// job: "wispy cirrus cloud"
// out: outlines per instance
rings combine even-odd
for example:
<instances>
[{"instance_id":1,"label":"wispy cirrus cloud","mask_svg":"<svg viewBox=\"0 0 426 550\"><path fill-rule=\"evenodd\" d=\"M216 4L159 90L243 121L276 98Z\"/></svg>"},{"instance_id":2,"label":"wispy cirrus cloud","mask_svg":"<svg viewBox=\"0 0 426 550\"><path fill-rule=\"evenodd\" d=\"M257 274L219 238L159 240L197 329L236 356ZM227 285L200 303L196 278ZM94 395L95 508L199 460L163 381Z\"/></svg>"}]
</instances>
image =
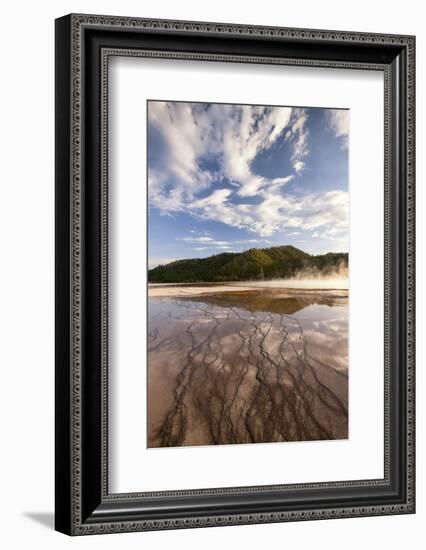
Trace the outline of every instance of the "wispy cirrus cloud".
<instances>
[{"instance_id":1,"label":"wispy cirrus cloud","mask_svg":"<svg viewBox=\"0 0 426 550\"><path fill-rule=\"evenodd\" d=\"M207 250L215 252L222 251L230 251L234 250L234 246L232 245L220 245L216 246L212 246L196 247L192 248L192 250L199 251L205 251Z\"/></svg>"},{"instance_id":2,"label":"wispy cirrus cloud","mask_svg":"<svg viewBox=\"0 0 426 550\"><path fill-rule=\"evenodd\" d=\"M286 140L287 140L293 143L293 152L291 157L292 165L297 174L301 173L305 167L305 158L309 152L307 140L308 141L309 132L306 127L307 117L306 111L302 109L296 109L293 119L293 123L286 134Z\"/></svg>"},{"instance_id":3,"label":"wispy cirrus cloud","mask_svg":"<svg viewBox=\"0 0 426 550\"><path fill-rule=\"evenodd\" d=\"M288 136L287 141L292 142L294 149L292 157L295 163L306 153L301 144L306 117L301 110L285 107L236 106L237 105L181 103L153 101L148 103L148 115L149 125L160 133L165 144L164 161L161 170L150 168L149 173L150 202L161 209L177 210L183 207L185 202L194 198L195 192L199 193L225 177L236 186L238 196L254 196L261 189L273 184L286 185L295 175L289 174L276 178L269 179L253 173L250 164L259 153L271 147L286 129ZM218 170L208 170L202 167L201 160L214 158L221 164Z\"/></svg>"},{"instance_id":4,"label":"wispy cirrus cloud","mask_svg":"<svg viewBox=\"0 0 426 550\"><path fill-rule=\"evenodd\" d=\"M248 248L252 245L259 245L266 246L271 243L267 240L263 239L236 239L231 241L215 239L211 237L182 237L176 238L177 241L181 241L187 244L193 250L199 251L203 250L228 249L235 249L236 246L239 249L244 248ZM204 246L194 246L201 243Z\"/></svg>"},{"instance_id":5,"label":"wispy cirrus cloud","mask_svg":"<svg viewBox=\"0 0 426 550\"><path fill-rule=\"evenodd\" d=\"M178 238L175 240L181 241L192 244L202 243L211 247L224 245L228 245L229 243L228 241L216 240L214 238L208 237L180 237L182 238Z\"/></svg>"},{"instance_id":6,"label":"wispy cirrus cloud","mask_svg":"<svg viewBox=\"0 0 426 550\"><path fill-rule=\"evenodd\" d=\"M347 149L348 147L349 120L349 111L342 109L328 109L326 112L326 116L330 129L335 133L336 137L341 138L341 144L342 148Z\"/></svg>"},{"instance_id":7,"label":"wispy cirrus cloud","mask_svg":"<svg viewBox=\"0 0 426 550\"><path fill-rule=\"evenodd\" d=\"M194 237L193 236L189 237L178 238L175 240L180 240L190 242L212 242L215 240L211 237L207 236Z\"/></svg>"}]
</instances>

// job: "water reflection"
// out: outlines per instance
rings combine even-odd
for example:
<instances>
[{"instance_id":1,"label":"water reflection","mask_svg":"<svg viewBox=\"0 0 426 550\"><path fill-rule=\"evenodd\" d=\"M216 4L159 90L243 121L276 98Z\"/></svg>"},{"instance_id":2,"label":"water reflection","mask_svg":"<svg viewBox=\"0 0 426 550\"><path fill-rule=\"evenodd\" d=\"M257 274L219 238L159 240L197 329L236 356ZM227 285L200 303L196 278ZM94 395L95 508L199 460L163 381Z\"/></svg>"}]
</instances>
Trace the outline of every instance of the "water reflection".
<instances>
[{"instance_id":1,"label":"water reflection","mask_svg":"<svg viewBox=\"0 0 426 550\"><path fill-rule=\"evenodd\" d=\"M347 291L292 291L255 289L243 292L238 291L182 298L168 297L149 297L148 348L148 447L292 441L348 438L348 330Z\"/></svg>"}]
</instances>

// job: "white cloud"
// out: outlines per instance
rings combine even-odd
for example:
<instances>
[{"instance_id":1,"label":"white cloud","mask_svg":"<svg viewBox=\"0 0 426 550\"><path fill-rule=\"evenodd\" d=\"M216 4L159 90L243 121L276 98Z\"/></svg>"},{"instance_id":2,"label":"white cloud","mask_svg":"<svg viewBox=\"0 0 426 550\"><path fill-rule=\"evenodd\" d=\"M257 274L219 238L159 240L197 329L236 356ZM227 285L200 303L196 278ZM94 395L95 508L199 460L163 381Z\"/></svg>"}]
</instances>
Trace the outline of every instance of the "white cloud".
<instances>
[{"instance_id":1,"label":"white cloud","mask_svg":"<svg viewBox=\"0 0 426 550\"><path fill-rule=\"evenodd\" d=\"M259 235L268 236L285 229L296 229L311 230L334 227L336 230L348 232L348 193L341 191L331 191L323 193L314 193L297 196L285 196L269 193L257 208L248 228L252 227Z\"/></svg>"},{"instance_id":2,"label":"white cloud","mask_svg":"<svg viewBox=\"0 0 426 550\"><path fill-rule=\"evenodd\" d=\"M209 203L209 197L203 199L201 204L195 203L191 204L192 213L201 219L222 222L234 227L254 232L263 237L268 237L279 231L286 229L296 229L315 230L329 228L330 231L348 232L348 193L343 191L331 191L323 193L315 193L285 196L277 192L270 191L260 194L261 202L257 204L231 204L224 199L219 202L215 196Z\"/></svg>"},{"instance_id":3,"label":"white cloud","mask_svg":"<svg viewBox=\"0 0 426 550\"><path fill-rule=\"evenodd\" d=\"M218 245L216 246L212 246L196 247L191 250L193 250L197 251L212 250L232 250L234 246L230 245Z\"/></svg>"},{"instance_id":4,"label":"white cloud","mask_svg":"<svg viewBox=\"0 0 426 550\"><path fill-rule=\"evenodd\" d=\"M270 241L269 241L262 239L246 239L244 240L238 240L234 241L235 243L240 244L270 244Z\"/></svg>"},{"instance_id":5,"label":"white cloud","mask_svg":"<svg viewBox=\"0 0 426 550\"><path fill-rule=\"evenodd\" d=\"M215 206L223 204L228 198L232 194L232 190L224 188L226 189L219 189L215 190L212 194L202 199L192 202L190 205L191 208L199 209L209 206Z\"/></svg>"},{"instance_id":6,"label":"white cloud","mask_svg":"<svg viewBox=\"0 0 426 550\"><path fill-rule=\"evenodd\" d=\"M302 172L305 167L305 163L303 161L299 160L295 160L293 164L293 166L298 175L299 174Z\"/></svg>"},{"instance_id":7,"label":"white cloud","mask_svg":"<svg viewBox=\"0 0 426 550\"><path fill-rule=\"evenodd\" d=\"M214 239L210 237L206 237L200 236L202 237L189 237L179 238L175 240L179 240L191 242L205 242L214 241Z\"/></svg>"},{"instance_id":8,"label":"white cloud","mask_svg":"<svg viewBox=\"0 0 426 550\"><path fill-rule=\"evenodd\" d=\"M342 148L347 148L348 146L349 119L349 111L342 109L328 109L326 112L326 116L327 122L331 130L335 133L336 137L342 138L341 139Z\"/></svg>"},{"instance_id":9,"label":"white cloud","mask_svg":"<svg viewBox=\"0 0 426 550\"><path fill-rule=\"evenodd\" d=\"M293 155L299 156L300 143L293 137L299 134L303 135L303 127L306 121L306 115L303 110L286 107L269 107L210 104L208 108L201 104L166 102L148 102L148 112L149 124L161 134L166 152L166 157L160 171L149 170L149 178L150 204L159 208L174 211L184 209L187 200L193 200L198 193L221 181L225 177L235 185L240 196L253 196L270 184L286 184L294 175L289 174L271 181L267 178L254 174L251 169L251 163L258 154L270 148L288 127L293 138L295 151ZM215 172L201 168L200 159L217 159L220 163L220 169Z\"/></svg>"},{"instance_id":10,"label":"white cloud","mask_svg":"<svg viewBox=\"0 0 426 550\"><path fill-rule=\"evenodd\" d=\"M190 244L195 244L202 243L209 246L209 247L222 246L232 244L228 241L215 240L212 238L195 238L186 237L182 238L179 238L175 240L183 241Z\"/></svg>"},{"instance_id":11,"label":"white cloud","mask_svg":"<svg viewBox=\"0 0 426 550\"><path fill-rule=\"evenodd\" d=\"M293 143L293 152L291 158L293 167L297 174L301 173L305 167L305 162L302 160L307 156L309 152L307 144L309 133L306 127L307 117L306 111L302 109L294 109L292 120L292 125L285 135L285 139Z\"/></svg>"},{"instance_id":12,"label":"white cloud","mask_svg":"<svg viewBox=\"0 0 426 550\"><path fill-rule=\"evenodd\" d=\"M264 239L248 239L227 241L225 240L217 240L210 237L181 237L176 239L176 240L185 242L189 244L205 244L201 247L191 248L194 250L208 250L216 248L221 248L225 249L234 247L236 245L245 245L258 244L267 245L271 242Z\"/></svg>"},{"instance_id":13,"label":"white cloud","mask_svg":"<svg viewBox=\"0 0 426 550\"><path fill-rule=\"evenodd\" d=\"M272 179L271 182L274 186L281 186L285 185L295 178L293 177L296 177L292 174L286 177L280 177Z\"/></svg>"},{"instance_id":14,"label":"white cloud","mask_svg":"<svg viewBox=\"0 0 426 550\"><path fill-rule=\"evenodd\" d=\"M243 197L256 195L258 191L267 186L270 180L255 174L251 171L251 163L259 153L270 148L289 124L292 117L293 109L286 107L279 107L271 108L252 106L243 106L239 108L234 107L227 114L226 118L222 123L223 133L221 137L223 156L224 172L228 178L239 185L238 194Z\"/></svg>"}]
</instances>

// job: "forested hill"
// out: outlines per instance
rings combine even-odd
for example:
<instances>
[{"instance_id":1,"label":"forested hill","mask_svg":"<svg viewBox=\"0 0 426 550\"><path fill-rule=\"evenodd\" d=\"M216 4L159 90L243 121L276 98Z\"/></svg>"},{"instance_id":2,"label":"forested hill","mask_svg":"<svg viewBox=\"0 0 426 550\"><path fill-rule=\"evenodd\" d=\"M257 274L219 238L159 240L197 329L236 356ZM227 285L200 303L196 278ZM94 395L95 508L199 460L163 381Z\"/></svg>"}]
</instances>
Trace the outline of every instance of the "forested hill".
<instances>
[{"instance_id":1,"label":"forested hill","mask_svg":"<svg viewBox=\"0 0 426 550\"><path fill-rule=\"evenodd\" d=\"M279 246L277 247L259 249L255 248L239 253L223 253L205 258L186 259L174 261L166 265L159 266L148 271L148 282L153 283L179 283L218 282L285 278L293 277L299 274L316 275L330 275L337 271L348 267L348 253L331 253L314 256L292 246Z\"/></svg>"}]
</instances>

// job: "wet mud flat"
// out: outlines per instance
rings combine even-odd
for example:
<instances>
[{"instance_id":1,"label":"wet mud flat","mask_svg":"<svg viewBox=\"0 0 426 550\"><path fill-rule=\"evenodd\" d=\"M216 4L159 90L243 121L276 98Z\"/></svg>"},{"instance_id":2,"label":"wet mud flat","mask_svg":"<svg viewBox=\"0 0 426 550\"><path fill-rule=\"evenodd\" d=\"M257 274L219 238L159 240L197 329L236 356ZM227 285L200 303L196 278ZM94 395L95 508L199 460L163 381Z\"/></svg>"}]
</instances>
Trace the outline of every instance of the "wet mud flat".
<instances>
[{"instance_id":1,"label":"wet mud flat","mask_svg":"<svg viewBox=\"0 0 426 550\"><path fill-rule=\"evenodd\" d=\"M165 447L344 439L348 438L348 304L347 291L337 290L239 289L234 287L223 290L223 286L210 293L193 291L184 295L149 296L148 304L148 447Z\"/></svg>"}]
</instances>

